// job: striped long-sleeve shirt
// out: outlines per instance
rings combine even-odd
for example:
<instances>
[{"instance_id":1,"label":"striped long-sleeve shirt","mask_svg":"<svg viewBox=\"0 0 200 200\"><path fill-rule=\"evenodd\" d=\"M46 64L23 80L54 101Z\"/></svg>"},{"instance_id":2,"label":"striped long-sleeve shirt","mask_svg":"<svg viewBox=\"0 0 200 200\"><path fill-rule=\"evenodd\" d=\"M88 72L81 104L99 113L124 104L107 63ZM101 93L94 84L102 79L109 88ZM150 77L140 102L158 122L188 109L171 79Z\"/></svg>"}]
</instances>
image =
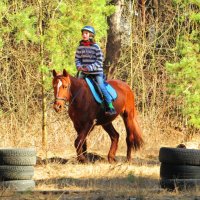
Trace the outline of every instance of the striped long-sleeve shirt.
<instances>
[{"instance_id":1,"label":"striped long-sleeve shirt","mask_svg":"<svg viewBox=\"0 0 200 200\"><path fill-rule=\"evenodd\" d=\"M89 73L92 74L98 74L103 73L103 54L98 44L95 43L87 46L85 46L81 44L78 47L76 51L75 58L75 62L77 69L80 67L87 67Z\"/></svg>"}]
</instances>

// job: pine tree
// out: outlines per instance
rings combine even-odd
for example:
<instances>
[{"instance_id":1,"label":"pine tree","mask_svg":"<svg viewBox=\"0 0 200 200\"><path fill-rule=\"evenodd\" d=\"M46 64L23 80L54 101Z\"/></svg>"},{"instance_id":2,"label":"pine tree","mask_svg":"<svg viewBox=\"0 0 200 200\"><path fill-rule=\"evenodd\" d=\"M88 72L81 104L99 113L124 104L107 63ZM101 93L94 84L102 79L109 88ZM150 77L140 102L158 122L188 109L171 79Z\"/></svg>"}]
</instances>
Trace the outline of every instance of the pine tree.
<instances>
[{"instance_id":1,"label":"pine tree","mask_svg":"<svg viewBox=\"0 0 200 200\"><path fill-rule=\"evenodd\" d=\"M180 12L179 16L177 16L177 24L179 33L176 40L176 47L173 52L178 54L178 58L177 62L173 63L167 63L167 69L170 76L170 80L169 87L171 92L177 96L177 98L182 99L182 103L181 108L183 114L187 120L189 124L197 128L200 128L200 66L200 14L198 11L200 7L199 1L191 0L189 1L178 0L174 1L179 8Z\"/></svg>"}]
</instances>

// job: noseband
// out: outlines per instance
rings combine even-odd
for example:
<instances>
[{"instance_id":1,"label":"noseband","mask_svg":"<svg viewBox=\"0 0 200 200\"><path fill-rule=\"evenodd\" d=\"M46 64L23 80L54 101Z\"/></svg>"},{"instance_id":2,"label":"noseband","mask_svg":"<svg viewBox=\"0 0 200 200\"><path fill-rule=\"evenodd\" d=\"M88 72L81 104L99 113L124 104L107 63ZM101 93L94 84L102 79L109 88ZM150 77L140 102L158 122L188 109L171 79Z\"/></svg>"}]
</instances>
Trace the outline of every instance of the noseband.
<instances>
[{"instance_id":1,"label":"noseband","mask_svg":"<svg viewBox=\"0 0 200 200\"><path fill-rule=\"evenodd\" d=\"M66 98L56 97L55 99L55 103L57 100L63 100L61 101L67 102Z\"/></svg>"}]
</instances>

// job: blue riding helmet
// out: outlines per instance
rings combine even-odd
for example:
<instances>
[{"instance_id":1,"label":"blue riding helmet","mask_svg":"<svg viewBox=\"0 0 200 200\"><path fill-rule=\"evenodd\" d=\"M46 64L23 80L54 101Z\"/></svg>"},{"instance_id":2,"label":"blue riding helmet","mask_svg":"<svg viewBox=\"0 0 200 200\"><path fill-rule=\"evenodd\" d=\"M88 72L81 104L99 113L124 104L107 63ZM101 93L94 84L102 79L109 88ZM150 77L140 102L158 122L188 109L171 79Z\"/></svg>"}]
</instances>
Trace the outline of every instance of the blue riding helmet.
<instances>
[{"instance_id":1,"label":"blue riding helmet","mask_svg":"<svg viewBox=\"0 0 200 200\"><path fill-rule=\"evenodd\" d=\"M81 32L85 31L83 30L88 31L94 34L95 36L95 29L91 26L84 26L81 30Z\"/></svg>"}]
</instances>

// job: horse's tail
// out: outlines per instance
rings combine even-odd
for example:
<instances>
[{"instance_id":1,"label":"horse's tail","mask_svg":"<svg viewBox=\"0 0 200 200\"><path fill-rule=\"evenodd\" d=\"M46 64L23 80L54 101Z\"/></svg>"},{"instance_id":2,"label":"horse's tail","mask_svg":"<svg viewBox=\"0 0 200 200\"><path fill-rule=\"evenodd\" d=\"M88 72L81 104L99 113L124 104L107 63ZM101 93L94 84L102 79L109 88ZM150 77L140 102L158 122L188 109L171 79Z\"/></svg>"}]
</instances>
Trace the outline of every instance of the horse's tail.
<instances>
[{"instance_id":1,"label":"horse's tail","mask_svg":"<svg viewBox=\"0 0 200 200\"><path fill-rule=\"evenodd\" d=\"M133 147L135 150L139 150L142 146L144 143L142 136L142 132L138 124L136 117L134 117L133 120L133 136L134 138L133 143Z\"/></svg>"}]
</instances>

